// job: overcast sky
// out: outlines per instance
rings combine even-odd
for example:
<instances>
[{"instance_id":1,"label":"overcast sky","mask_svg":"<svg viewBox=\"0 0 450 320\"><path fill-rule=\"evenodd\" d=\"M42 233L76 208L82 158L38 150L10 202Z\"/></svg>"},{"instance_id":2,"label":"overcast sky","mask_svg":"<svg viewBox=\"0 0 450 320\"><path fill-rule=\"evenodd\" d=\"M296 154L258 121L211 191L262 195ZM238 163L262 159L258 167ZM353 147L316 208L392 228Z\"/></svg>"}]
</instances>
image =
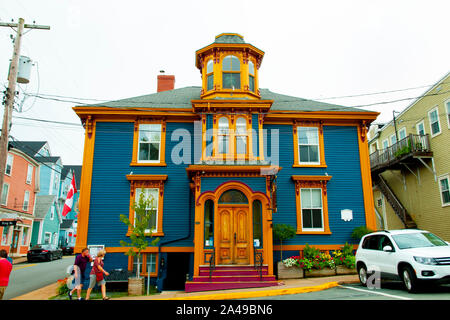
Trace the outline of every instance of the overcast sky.
<instances>
[{"instance_id":1,"label":"overcast sky","mask_svg":"<svg viewBox=\"0 0 450 320\"><path fill-rule=\"evenodd\" d=\"M450 1L300 1L246 0L210 1L140 1L134 0L122 1L16 0L12 1L0 0L0 21L7 22L23 17L25 22L51 26L51 31L33 30L24 35L21 54L29 57L35 62L29 84L20 86L16 106L22 105L22 113L14 112L14 116L75 123L80 123L72 108L80 102L94 103L85 99L113 100L137 96L156 92L156 79L160 69L176 76L175 88L201 85L200 72L195 66L195 51L213 42L216 35L225 32L240 33L245 41L266 52L260 70L260 87L269 89L274 92L348 106L358 106L416 97L441 78L450 70ZM61 156L65 165L82 164L84 132L80 127L13 118L11 135L18 140L49 141L51 151L54 156ZM8 68L13 49L10 34L14 33L10 28L0 27L0 82L3 91L7 83ZM361 108L381 112L376 122L385 122L392 119L392 110L400 111L409 105L412 99L395 103L381 104ZM411 88L421 88L380 95L368 95L356 98L326 99L332 97L364 94ZM24 94L40 94L52 100L27 96ZM70 103L58 101L54 99L75 101Z\"/></svg>"}]
</instances>

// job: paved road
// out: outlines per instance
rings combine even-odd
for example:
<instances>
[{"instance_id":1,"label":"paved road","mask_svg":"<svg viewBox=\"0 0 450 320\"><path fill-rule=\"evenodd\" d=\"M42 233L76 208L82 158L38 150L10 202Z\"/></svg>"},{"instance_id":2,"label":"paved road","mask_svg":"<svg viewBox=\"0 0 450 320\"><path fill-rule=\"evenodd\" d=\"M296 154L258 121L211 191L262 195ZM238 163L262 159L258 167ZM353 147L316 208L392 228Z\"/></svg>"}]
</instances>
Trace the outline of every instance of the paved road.
<instances>
[{"instance_id":1,"label":"paved road","mask_svg":"<svg viewBox=\"0 0 450 320\"><path fill-rule=\"evenodd\" d=\"M263 300L344 300L428 300L450 300L450 285L432 286L427 286L421 293L411 294L404 290L401 282L388 282L383 281L380 289L368 289L358 284L343 285L322 291L290 295L286 295L263 298L257 298Z\"/></svg>"},{"instance_id":2,"label":"paved road","mask_svg":"<svg viewBox=\"0 0 450 320\"><path fill-rule=\"evenodd\" d=\"M67 267L74 263L74 256L64 256L63 259L55 260L48 262L41 262L27 263L27 262L14 265L10 278L9 285L7 288L3 299L7 300L41 288L55 282L59 279L65 278Z\"/></svg>"}]
</instances>

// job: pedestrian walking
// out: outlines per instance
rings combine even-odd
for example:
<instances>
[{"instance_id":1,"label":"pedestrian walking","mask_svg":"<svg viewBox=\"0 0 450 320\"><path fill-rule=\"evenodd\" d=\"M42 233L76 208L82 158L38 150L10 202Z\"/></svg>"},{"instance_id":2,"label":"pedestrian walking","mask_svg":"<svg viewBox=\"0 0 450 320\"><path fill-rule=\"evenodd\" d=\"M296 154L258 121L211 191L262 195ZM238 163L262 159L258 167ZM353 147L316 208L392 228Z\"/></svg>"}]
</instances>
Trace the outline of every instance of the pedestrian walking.
<instances>
[{"instance_id":1,"label":"pedestrian walking","mask_svg":"<svg viewBox=\"0 0 450 320\"><path fill-rule=\"evenodd\" d=\"M83 289L83 284L86 278L85 273L87 263L92 262L92 258L89 253L89 249L88 248L84 248L80 254L76 256L74 266L74 270L75 286L72 290L68 292L69 299L72 300L72 296L74 291L75 291L76 289L77 293L78 300L82 300L81 293L82 287Z\"/></svg>"},{"instance_id":2,"label":"pedestrian walking","mask_svg":"<svg viewBox=\"0 0 450 320\"><path fill-rule=\"evenodd\" d=\"M105 256L106 251L102 249L97 253L97 257L95 258L93 267L90 273L90 281L86 296L86 300L89 300L90 294L92 290L97 283L101 288L102 296L103 300L109 300L110 298L106 296L106 282L104 279L104 275L108 276L110 274L103 268L104 264L103 260Z\"/></svg>"},{"instance_id":3,"label":"pedestrian walking","mask_svg":"<svg viewBox=\"0 0 450 320\"><path fill-rule=\"evenodd\" d=\"M10 274L12 270L12 264L8 261L7 257L8 257L6 250L2 249L1 251L0 249L0 300L2 300L6 289L9 283L9 280Z\"/></svg>"}]
</instances>

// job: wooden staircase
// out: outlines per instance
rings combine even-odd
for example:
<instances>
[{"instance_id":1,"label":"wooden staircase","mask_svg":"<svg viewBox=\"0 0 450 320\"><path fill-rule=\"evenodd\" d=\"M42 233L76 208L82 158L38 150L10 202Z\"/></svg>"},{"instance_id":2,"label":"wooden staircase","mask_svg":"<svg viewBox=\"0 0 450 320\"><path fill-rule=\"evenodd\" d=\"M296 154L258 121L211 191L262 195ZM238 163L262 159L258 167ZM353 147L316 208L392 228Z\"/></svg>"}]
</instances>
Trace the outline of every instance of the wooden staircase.
<instances>
[{"instance_id":1,"label":"wooden staircase","mask_svg":"<svg viewBox=\"0 0 450 320\"><path fill-rule=\"evenodd\" d=\"M397 215L402 221L406 229L407 228L417 228L417 224L414 221L411 216L404 207L395 195L385 180L381 175L382 174L378 174L374 176L373 182L382 193L385 197Z\"/></svg>"},{"instance_id":2,"label":"wooden staircase","mask_svg":"<svg viewBox=\"0 0 450 320\"><path fill-rule=\"evenodd\" d=\"M212 271L209 265L204 265L200 267L199 276L194 276L193 280L185 282L185 292L191 292L221 290L229 289L248 288L275 286L279 285L279 283L274 276L268 274L268 266L263 264L261 271L256 269L254 265L216 265Z\"/></svg>"}]
</instances>

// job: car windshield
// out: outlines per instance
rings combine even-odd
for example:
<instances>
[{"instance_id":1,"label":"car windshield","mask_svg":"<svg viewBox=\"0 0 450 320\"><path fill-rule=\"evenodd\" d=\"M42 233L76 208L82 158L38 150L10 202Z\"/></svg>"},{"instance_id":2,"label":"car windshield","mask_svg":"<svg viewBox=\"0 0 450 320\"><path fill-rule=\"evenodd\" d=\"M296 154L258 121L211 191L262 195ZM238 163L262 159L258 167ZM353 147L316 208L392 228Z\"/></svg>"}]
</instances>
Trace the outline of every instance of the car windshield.
<instances>
[{"instance_id":1,"label":"car windshield","mask_svg":"<svg viewBox=\"0 0 450 320\"><path fill-rule=\"evenodd\" d=\"M397 245L400 249L420 248L424 247L447 246L448 244L444 241L435 235L431 233L427 232L419 232L415 233L411 233L394 235L392 236Z\"/></svg>"},{"instance_id":2,"label":"car windshield","mask_svg":"<svg viewBox=\"0 0 450 320\"><path fill-rule=\"evenodd\" d=\"M46 244L39 244L34 246L33 245L32 250L35 249L43 249L47 250L51 249L51 246Z\"/></svg>"}]
</instances>

